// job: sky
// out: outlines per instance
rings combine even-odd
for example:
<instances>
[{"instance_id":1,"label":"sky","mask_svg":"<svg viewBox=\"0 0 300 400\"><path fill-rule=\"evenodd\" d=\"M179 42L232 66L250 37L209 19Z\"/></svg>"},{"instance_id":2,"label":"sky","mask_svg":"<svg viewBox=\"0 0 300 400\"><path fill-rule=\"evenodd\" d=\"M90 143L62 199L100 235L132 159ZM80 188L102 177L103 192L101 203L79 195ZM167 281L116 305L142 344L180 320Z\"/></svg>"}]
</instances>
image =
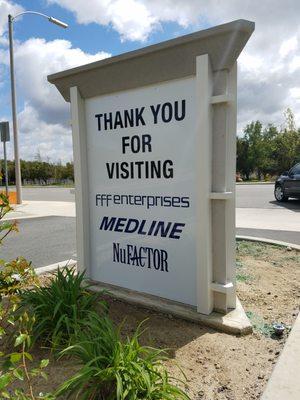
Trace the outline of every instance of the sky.
<instances>
[{"instance_id":1,"label":"sky","mask_svg":"<svg viewBox=\"0 0 300 400\"><path fill-rule=\"evenodd\" d=\"M63 29L36 15L27 15L17 18L14 22L14 41L20 150L21 159L33 160L38 153L45 160L64 163L73 160L69 104L64 101L54 86L47 82L47 75L56 72L136 49L186 34L238 19L247 19L255 22L256 29L238 60L238 115L237 134L242 134L243 128L253 120L259 120L265 124L272 123L278 126L284 126L284 112L288 107L292 109L298 126L300 125L300 0L129 0L0 0L0 120L11 120L11 109L7 22L7 14L16 15L26 10L37 11L57 18L69 24L69 29ZM13 158L13 147L11 141L8 145L9 158ZM0 158L2 158L2 150L0 146Z\"/></svg>"}]
</instances>

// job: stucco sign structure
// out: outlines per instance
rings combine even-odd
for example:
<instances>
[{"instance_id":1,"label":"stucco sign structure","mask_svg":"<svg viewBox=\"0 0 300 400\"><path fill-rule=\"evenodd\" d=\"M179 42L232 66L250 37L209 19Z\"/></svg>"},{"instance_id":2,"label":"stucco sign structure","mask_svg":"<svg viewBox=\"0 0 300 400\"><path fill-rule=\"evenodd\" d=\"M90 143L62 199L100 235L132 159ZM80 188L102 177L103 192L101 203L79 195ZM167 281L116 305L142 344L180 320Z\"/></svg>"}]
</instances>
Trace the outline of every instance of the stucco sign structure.
<instances>
[{"instance_id":1,"label":"stucco sign structure","mask_svg":"<svg viewBox=\"0 0 300 400\"><path fill-rule=\"evenodd\" d=\"M225 312L236 305L235 282L235 162L237 58L254 29L254 23L238 19L234 22L182 37L142 49L49 76L49 81L55 84L65 99L71 103L76 190L77 236L77 255L80 268L85 269L89 278L108 287L125 289L159 300L167 299L171 306L181 304L202 314L209 314L214 310Z\"/></svg>"}]
</instances>

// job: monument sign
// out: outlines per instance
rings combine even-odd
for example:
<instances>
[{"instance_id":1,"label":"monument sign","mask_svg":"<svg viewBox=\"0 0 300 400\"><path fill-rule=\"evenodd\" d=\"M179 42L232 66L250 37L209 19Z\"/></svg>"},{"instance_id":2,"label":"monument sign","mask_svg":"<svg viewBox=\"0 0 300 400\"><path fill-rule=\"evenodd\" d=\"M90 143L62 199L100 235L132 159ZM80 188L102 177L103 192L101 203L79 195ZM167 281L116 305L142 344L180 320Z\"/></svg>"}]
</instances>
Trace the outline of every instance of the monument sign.
<instances>
[{"instance_id":1,"label":"monument sign","mask_svg":"<svg viewBox=\"0 0 300 400\"><path fill-rule=\"evenodd\" d=\"M235 284L235 149L236 127L236 60L254 29L253 22L241 20L188 35L139 50L48 76L71 106L75 170L77 227L77 246L78 264L92 280L113 288L127 289L158 301L166 299L171 306L181 304L202 314L209 314L214 310L225 312L236 305Z\"/></svg>"}]
</instances>

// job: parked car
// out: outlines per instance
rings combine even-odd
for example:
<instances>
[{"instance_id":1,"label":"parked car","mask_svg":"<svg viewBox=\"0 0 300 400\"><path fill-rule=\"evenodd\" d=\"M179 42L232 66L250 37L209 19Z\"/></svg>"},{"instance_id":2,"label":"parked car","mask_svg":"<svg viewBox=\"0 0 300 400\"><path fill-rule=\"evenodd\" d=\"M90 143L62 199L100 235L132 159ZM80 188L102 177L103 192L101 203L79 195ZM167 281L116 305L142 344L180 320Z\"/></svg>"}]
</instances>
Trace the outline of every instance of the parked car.
<instances>
[{"instance_id":1,"label":"parked car","mask_svg":"<svg viewBox=\"0 0 300 400\"><path fill-rule=\"evenodd\" d=\"M300 198L300 163L298 163L289 170L284 172L277 178L275 182L274 195L276 200L280 202L288 201L289 197Z\"/></svg>"}]
</instances>

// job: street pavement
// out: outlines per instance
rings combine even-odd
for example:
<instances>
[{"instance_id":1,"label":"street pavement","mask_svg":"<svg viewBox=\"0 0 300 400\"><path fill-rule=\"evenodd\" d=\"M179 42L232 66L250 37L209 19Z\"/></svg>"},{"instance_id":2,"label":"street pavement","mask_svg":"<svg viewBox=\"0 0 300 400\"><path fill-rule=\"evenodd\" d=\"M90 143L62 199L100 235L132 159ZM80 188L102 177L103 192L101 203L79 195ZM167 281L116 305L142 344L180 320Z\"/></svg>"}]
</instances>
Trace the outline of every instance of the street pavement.
<instances>
[{"instance_id":1,"label":"street pavement","mask_svg":"<svg viewBox=\"0 0 300 400\"><path fill-rule=\"evenodd\" d=\"M279 208L274 199L273 192L273 184L255 185L236 185L236 204L238 208ZM48 186L46 187L23 187L22 192L24 201L54 201L71 202L75 201L74 190L69 188ZM300 209L300 202L294 201L287 207L295 207Z\"/></svg>"},{"instance_id":2,"label":"street pavement","mask_svg":"<svg viewBox=\"0 0 300 400\"><path fill-rule=\"evenodd\" d=\"M2 242L0 259L8 260L13 259L21 255L32 262L33 267L39 267L48 265L70 259L75 257L76 252L75 221L74 217L51 216L47 217L42 217L23 219L19 220L19 233L13 232Z\"/></svg>"},{"instance_id":3,"label":"street pavement","mask_svg":"<svg viewBox=\"0 0 300 400\"><path fill-rule=\"evenodd\" d=\"M74 258L76 250L75 239L75 212L74 195L69 188L48 187L44 188L23 188L24 203L16 208L14 212L10 214L10 218L18 219L20 232L7 238L1 252L0 258L9 259L21 255L31 260L35 266L39 267ZM273 185L237 185L236 192L236 223L238 235L249 236L277 240L300 245L300 200L292 200L287 203L279 204L273 200Z\"/></svg>"},{"instance_id":4,"label":"street pavement","mask_svg":"<svg viewBox=\"0 0 300 400\"><path fill-rule=\"evenodd\" d=\"M52 201L73 202L75 201L74 190L69 188L62 187L48 186L43 187L23 187L22 192L23 200L28 201Z\"/></svg>"},{"instance_id":5,"label":"street pavement","mask_svg":"<svg viewBox=\"0 0 300 400\"><path fill-rule=\"evenodd\" d=\"M285 203L279 203L275 201L273 193L274 188L274 184L242 184L236 186L236 205L237 209L236 216L237 235L248 236L277 240L289 243L300 245L300 200L296 199L290 199Z\"/></svg>"},{"instance_id":6,"label":"street pavement","mask_svg":"<svg viewBox=\"0 0 300 400\"><path fill-rule=\"evenodd\" d=\"M236 187L236 207L239 208L273 209L272 210L284 209L293 210L296 212L300 212L300 200L294 199L289 199L289 201L285 203L278 203L274 198L274 184L237 184Z\"/></svg>"}]
</instances>

